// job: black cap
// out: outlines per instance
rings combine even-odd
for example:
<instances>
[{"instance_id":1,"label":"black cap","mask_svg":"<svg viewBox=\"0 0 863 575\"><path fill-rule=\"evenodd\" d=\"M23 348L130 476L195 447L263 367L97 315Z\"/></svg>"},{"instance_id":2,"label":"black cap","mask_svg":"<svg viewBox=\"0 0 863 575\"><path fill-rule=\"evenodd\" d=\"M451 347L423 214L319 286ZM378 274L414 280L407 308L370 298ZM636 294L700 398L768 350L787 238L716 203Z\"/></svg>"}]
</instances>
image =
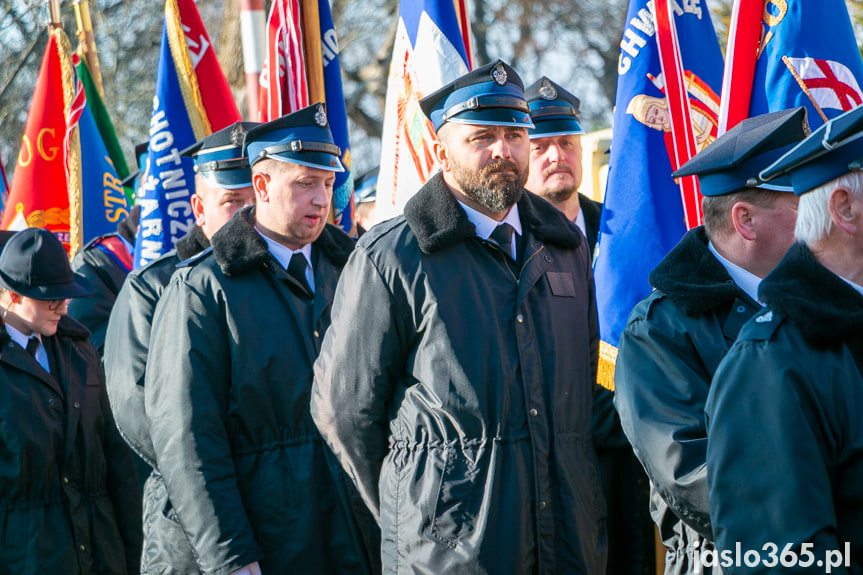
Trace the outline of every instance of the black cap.
<instances>
[{"instance_id":1,"label":"black cap","mask_svg":"<svg viewBox=\"0 0 863 575\"><path fill-rule=\"evenodd\" d=\"M863 105L845 113L827 122L761 173L762 178L770 179L786 176L790 179L795 194L801 195L850 172L863 170Z\"/></svg>"},{"instance_id":2,"label":"black cap","mask_svg":"<svg viewBox=\"0 0 863 575\"><path fill-rule=\"evenodd\" d=\"M28 228L13 235L0 253L0 286L23 296L39 300L55 300L88 296L94 291L87 280L74 274L71 269L67 253L62 243L48 230L41 228Z\"/></svg>"},{"instance_id":3,"label":"black cap","mask_svg":"<svg viewBox=\"0 0 863 575\"><path fill-rule=\"evenodd\" d=\"M446 122L480 125L516 125L528 128L532 127L522 81L513 68L500 60L476 69L460 77L419 101L419 105L424 113L431 121L436 132Z\"/></svg>"},{"instance_id":4,"label":"black cap","mask_svg":"<svg viewBox=\"0 0 863 575\"><path fill-rule=\"evenodd\" d=\"M804 106L794 109L765 114L743 120L714 141L672 174L674 178L697 175L703 196L718 196L749 188L763 188L791 192L791 182L786 179L778 179L768 182L759 177L760 172L805 138L810 133Z\"/></svg>"},{"instance_id":5,"label":"black cap","mask_svg":"<svg viewBox=\"0 0 863 575\"><path fill-rule=\"evenodd\" d=\"M248 159L244 154L243 142L247 131L261 124L253 122L237 122L200 140L182 151L181 156L193 158L195 172L199 174L213 186L226 189L236 189L251 186L251 172Z\"/></svg>"},{"instance_id":6,"label":"black cap","mask_svg":"<svg viewBox=\"0 0 863 575\"><path fill-rule=\"evenodd\" d=\"M529 130L529 139L567 135L579 135L585 133L577 118L580 114L580 100L575 96L548 78L544 76L527 88L525 93L530 109L530 115L535 128Z\"/></svg>"},{"instance_id":7,"label":"black cap","mask_svg":"<svg viewBox=\"0 0 863 575\"><path fill-rule=\"evenodd\" d=\"M325 104L317 103L267 123L259 125L247 132L243 145L244 153L249 159L251 165L265 159L270 159L298 164L335 172L345 171L339 159L341 151L334 141L327 117Z\"/></svg>"}]
</instances>

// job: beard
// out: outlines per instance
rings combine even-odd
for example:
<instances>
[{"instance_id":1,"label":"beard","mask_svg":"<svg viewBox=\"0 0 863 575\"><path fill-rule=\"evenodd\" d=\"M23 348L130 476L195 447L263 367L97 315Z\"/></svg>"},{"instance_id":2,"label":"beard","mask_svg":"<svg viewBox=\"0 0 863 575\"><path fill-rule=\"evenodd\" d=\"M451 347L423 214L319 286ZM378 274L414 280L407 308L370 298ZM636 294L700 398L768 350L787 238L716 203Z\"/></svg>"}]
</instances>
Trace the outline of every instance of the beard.
<instances>
[{"instance_id":1,"label":"beard","mask_svg":"<svg viewBox=\"0 0 863 575\"><path fill-rule=\"evenodd\" d=\"M569 186L557 181L547 185L546 188L540 191L539 195L548 201L554 204L564 202L570 199L577 190L578 186L575 182ZM575 181L575 176L569 167L561 164L547 169L543 176L543 181L547 182L554 172L565 168Z\"/></svg>"},{"instance_id":2,"label":"beard","mask_svg":"<svg viewBox=\"0 0 863 575\"><path fill-rule=\"evenodd\" d=\"M477 172L464 167L460 162L451 159L453 179L459 184L463 193L471 199L491 212L496 213L506 211L520 199L527 179L527 169L523 169L513 161L507 160L494 160ZM512 174L503 172L512 171Z\"/></svg>"}]
</instances>

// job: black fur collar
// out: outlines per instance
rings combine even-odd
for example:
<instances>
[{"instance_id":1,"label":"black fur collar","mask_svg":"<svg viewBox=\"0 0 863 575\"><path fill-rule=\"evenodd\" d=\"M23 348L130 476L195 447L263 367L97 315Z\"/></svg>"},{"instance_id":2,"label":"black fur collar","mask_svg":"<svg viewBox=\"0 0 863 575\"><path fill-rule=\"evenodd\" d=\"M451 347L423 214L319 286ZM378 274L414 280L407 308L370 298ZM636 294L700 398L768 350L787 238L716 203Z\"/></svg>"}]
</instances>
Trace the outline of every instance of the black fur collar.
<instances>
[{"instance_id":1,"label":"black fur collar","mask_svg":"<svg viewBox=\"0 0 863 575\"><path fill-rule=\"evenodd\" d=\"M806 245L798 242L791 247L781 262L762 282L759 289L759 297L799 327L805 339L813 346L826 347L852 339L863 338L863 296L844 281L819 263Z\"/></svg>"},{"instance_id":2,"label":"black fur collar","mask_svg":"<svg viewBox=\"0 0 863 575\"><path fill-rule=\"evenodd\" d=\"M706 230L701 226L688 231L681 240L665 257L649 275L649 282L651 286L662 292L688 316L698 316L724 303L732 302L742 293L723 266L709 250Z\"/></svg>"},{"instance_id":3,"label":"black fur collar","mask_svg":"<svg viewBox=\"0 0 863 575\"><path fill-rule=\"evenodd\" d=\"M211 242L216 261L226 276L239 275L258 268L270 259L267 244L254 228L254 206L249 206L236 213L232 219L213 235ZM339 268L343 267L353 249L355 241L335 226L327 224L319 237L312 245L319 250L335 265Z\"/></svg>"},{"instance_id":4,"label":"black fur collar","mask_svg":"<svg viewBox=\"0 0 863 575\"><path fill-rule=\"evenodd\" d=\"M404 214L407 223L417 239L420 249L425 253L432 253L467 240L476 235L475 228L445 183L441 173L437 173L406 204ZM539 240L574 250L581 242L580 232L560 211L546 201L525 191L518 203L519 213L523 223Z\"/></svg>"},{"instance_id":5,"label":"black fur collar","mask_svg":"<svg viewBox=\"0 0 863 575\"><path fill-rule=\"evenodd\" d=\"M175 247L178 257L181 262L186 260L210 247L210 242L199 226L194 225L184 237L177 241Z\"/></svg>"}]
</instances>

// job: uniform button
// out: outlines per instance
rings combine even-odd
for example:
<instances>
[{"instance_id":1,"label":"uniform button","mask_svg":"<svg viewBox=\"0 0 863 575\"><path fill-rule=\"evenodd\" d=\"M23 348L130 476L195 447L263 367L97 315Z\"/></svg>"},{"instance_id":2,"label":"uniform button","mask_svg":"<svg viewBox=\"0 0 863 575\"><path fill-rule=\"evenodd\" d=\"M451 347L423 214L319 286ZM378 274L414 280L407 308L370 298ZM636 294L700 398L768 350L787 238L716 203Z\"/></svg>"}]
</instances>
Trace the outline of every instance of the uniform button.
<instances>
[{"instance_id":1,"label":"uniform button","mask_svg":"<svg viewBox=\"0 0 863 575\"><path fill-rule=\"evenodd\" d=\"M538 412L537 409L530 409L529 412L530 416L534 417L538 416Z\"/></svg>"},{"instance_id":2,"label":"uniform button","mask_svg":"<svg viewBox=\"0 0 863 575\"><path fill-rule=\"evenodd\" d=\"M746 309L743 305L737 307L737 312L739 313L743 313L747 310Z\"/></svg>"},{"instance_id":3,"label":"uniform button","mask_svg":"<svg viewBox=\"0 0 863 575\"><path fill-rule=\"evenodd\" d=\"M522 314L518 314L516 317L516 321L519 323L523 323L524 319Z\"/></svg>"},{"instance_id":4,"label":"uniform button","mask_svg":"<svg viewBox=\"0 0 863 575\"><path fill-rule=\"evenodd\" d=\"M68 477L64 477L63 479L64 483L68 484L69 482L69 481Z\"/></svg>"},{"instance_id":5,"label":"uniform button","mask_svg":"<svg viewBox=\"0 0 863 575\"><path fill-rule=\"evenodd\" d=\"M79 402L75 401L77 402L74 402L74 408L79 408L80 406Z\"/></svg>"},{"instance_id":6,"label":"uniform button","mask_svg":"<svg viewBox=\"0 0 863 575\"><path fill-rule=\"evenodd\" d=\"M11 341L8 345L9 349L10 348L14 347L14 345Z\"/></svg>"},{"instance_id":7,"label":"uniform button","mask_svg":"<svg viewBox=\"0 0 863 575\"><path fill-rule=\"evenodd\" d=\"M320 336L318 329L313 332L313 334L315 338L319 338Z\"/></svg>"},{"instance_id":8,"label":"uniform button","mask_svg":"<svg viewBox=\"0 0 863 575\"><path fill-rule=\"evenodd\" d=\"M50 397L48 401L49 405L53 405L54 404L54 400L55 399L51 398Z\"/></svg>"},{"instance_id":9,"label":"uniform button","mask_svg":"<svg viewBox=\"0 0 863 575\"><path fill-rule=\"evenodd\" d=\"M539 501L538 508L541 512L542 511L546 509L548 505L547 504L545 501L541 501L540 503Z\"/></svg>"},{"instance_id":10,"label":"uniform button","mask_svg":"<svg viewBox=\"0 0 863 575\"><path fill-rule=\"evenodd\" d=\"M550 263L552 260L550 256L549 255L545 255L545 261Z\"/></svg>"},{"instance_id":11,"label":"uniform button","mask_svg":"<svg viewBox=\"0 0 863 575\"><path fill-rule=\"evenodd\" d=\"M85 551L86 549L85 544L84 546L83 544L79 546L79 548L81 551Z\"/></svg>"}]
</instances>

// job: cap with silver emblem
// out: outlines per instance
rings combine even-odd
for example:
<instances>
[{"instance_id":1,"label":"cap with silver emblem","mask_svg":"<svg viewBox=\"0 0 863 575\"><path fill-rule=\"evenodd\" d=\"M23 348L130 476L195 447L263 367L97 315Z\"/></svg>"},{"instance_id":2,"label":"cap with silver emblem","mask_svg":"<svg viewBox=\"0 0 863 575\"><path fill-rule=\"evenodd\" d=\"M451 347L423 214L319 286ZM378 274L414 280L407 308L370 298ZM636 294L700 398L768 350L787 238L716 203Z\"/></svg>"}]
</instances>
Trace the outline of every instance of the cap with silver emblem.
<instances>
[{"instance_id":1,"label":"cap with silver emblem","mask_svg":"<svg viewBox=\"0 0 863 575\"><path fill-rule=\"evenodd\" d=\"M544 76L525 90L525 95L530 108L530 115L535 128L529 130L529 139L568 135L579 135L585 133L577 118L580 114L580 100L576 97L549 79Z\"/></svg>"},{"instance_id":2,"label":"cap with silver emblem","mask_svg":"<svg viewBox=\"0 0 863 575\"><path fill-rule=\"evenodd\" d=\"M251 122L237 122L206 137L185 149L180 154L185 157L193 158L195 172L199 174L212 186L227 189L235 189L251 186L251 174L248 158L243 153L243 142L246 132L260 124Z\"/></svg>"},{"instance_id":3,"label":"cap with silver emblem","mask_svg":"<svg viewBox=\"0 0 863 575\"><path fill-rule=\"evenodd\" d=\"M533 126L528 113L528 106L525 100L523 83L516 72L507 64L500 60L473 70L422 99L419 104L424 113L432 122L436 132L447 122L480 125L515 125L529 128Z\"/></svg>"},{"instance_id":4,"label":"cap with silver emblem","mask_svg":"<svg viewBox=\"0 0 863 575\"><path fill-rule=\"evenodd\" d=\"M341 150L334 142L327 118L325 104L317 103L267 123L259 125L247 132L243 146L252 166L261 160L268 159L298 164L334 172L343 172L344 168L339 159Z\"/></svg>"},{"instance_id":5,"label":"cap with silver emblem","mask_svg":"<svg viewBox=\"0 0 863 575\"><path fill-rule=\"evenodd\" d=\"M806 108L799 108L764 114L743 120L697 154L671 175L675 178L696 175L699 181L701 194L705 196L718 196L750 188L760 188L791 192L791 182L786 178L777 178L768 182L758 176L760 172L806 137L809 133Z\"/></svg>"},{"instance_id":6,"label":"cap with silver emblem","mask_svg":"<svg viewBox=\"0 0 863 575\"><path fill-rule=\"evenodd\" d=\"M863 170L863 105L830 120L823 125L761 173L761 177L769 179L785 176L789 177L795 194L801 195L850 172Z\"/></svg>"}]
</instances>

